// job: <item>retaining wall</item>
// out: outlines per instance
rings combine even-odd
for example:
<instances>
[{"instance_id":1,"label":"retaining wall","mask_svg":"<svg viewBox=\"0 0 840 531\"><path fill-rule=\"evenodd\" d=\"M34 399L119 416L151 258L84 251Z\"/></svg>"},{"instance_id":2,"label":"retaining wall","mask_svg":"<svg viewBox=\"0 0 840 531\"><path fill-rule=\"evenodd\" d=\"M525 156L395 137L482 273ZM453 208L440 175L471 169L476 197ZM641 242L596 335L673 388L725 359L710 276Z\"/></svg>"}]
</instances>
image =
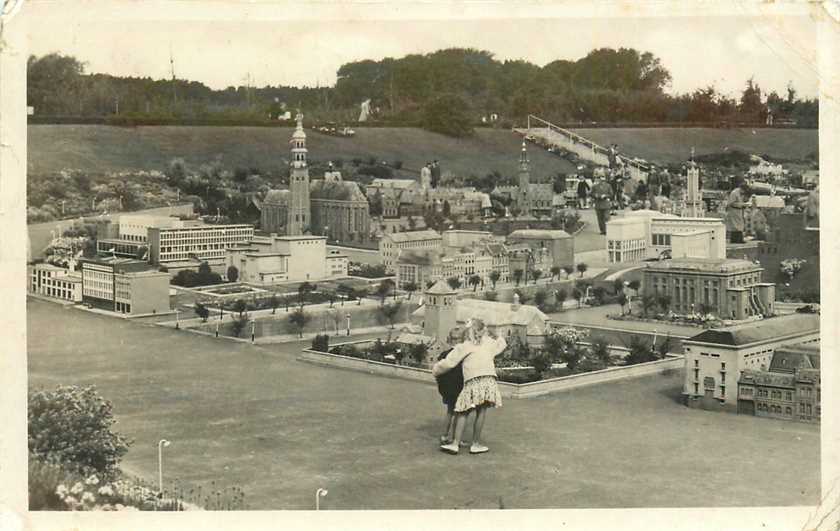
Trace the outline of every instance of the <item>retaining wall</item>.
<instances>
[{"instance_id":1,"label":"retaining wall","mask_svg":"<svg viewBox=\"0 0 840 531\"><path fill-rule=\"evenodd\" d=\"M506 398L529 398L572 389L583 386L651 375L682 368L683 364L683 356L669 354L666 359L629 366L613 367L602 370L560 377L542 381L519 384L504 382L498 382L501 395ZM430 370L362 359L315 351L311 349L304 349L298 357L298 360L327 367L347 369L366 373L434 384L435 380ZM350 343L369 343L369 341L358 341Z\"/></svg>"}]
</instances>

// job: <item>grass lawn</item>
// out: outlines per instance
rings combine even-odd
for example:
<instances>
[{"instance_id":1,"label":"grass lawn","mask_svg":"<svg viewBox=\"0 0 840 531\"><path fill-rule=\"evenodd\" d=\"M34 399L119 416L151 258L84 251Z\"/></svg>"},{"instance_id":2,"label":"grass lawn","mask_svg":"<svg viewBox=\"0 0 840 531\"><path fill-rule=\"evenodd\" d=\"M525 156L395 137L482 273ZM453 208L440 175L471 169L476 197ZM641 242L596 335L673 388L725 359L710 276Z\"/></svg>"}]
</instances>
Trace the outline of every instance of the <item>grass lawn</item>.
<instances>
[{"instance_id":1,"label":"grass lawn","mask_svg":"<svg viewBox=\"0 0 840 531\"><path fill-rule=\"evenodd\" d=\"M273 171L285 165L289 156L288 143L293 127L233 127L167 126L123 127L95 125L29 125L28 130L28 172L39 173L74 168L96 172L139 169L164 170L173 158L180 157L194 167L214 160L218 155L226 168L253 167ZM348 165L354 157L366 160L372 156L388 162L402 161L405 168L418 171L429 160L439 159L443 171L465 176L472 174L482 176L494 170L510 176L516 176L521 139L507 130L478 129L472 138L457 139L415 128L358 128L354 138L341 138L307 130L307 148L313 161L342 160ZM574 166L557 156L536 148L529 151L533 175L554 175L561 171L574 171Z\"/></svg>"},{"instance_id":2,"label":"grass lawn","mask_svg":"<svg viewBox=\"0 0 840 531\"><path fill-rule=\"evenodd\" d=\"M436 443L442 425L442 407L434 386L305 364L294 359L302 344L257 346L228 342L70 309L39 301L27 302L30 335L28 357L31 387L95 383L103 395L113 402L119 430L136 441L124 460L124 469L154 482L157 472L157 441L164 437L172 441L165 454L165 478L178 478L190 485L241 485L251 509L311 509L316 488L330 489L321 507L332 509L498 508L501 500L506 508L685 506L802 505L817 503L819 484L819 430L817 426L688 409L679 403L681 372L586 388L536 399L506 401L502 409L490 412L484 438L492 452L481 456L441 454Z\"/></svg>"},{"instance_id":3,"label":"grass lawn","mask_svg":"<svg viewBox=\"0 0 840 531\"><path fill-rule=\"evenodd\" d=\"M573 131L603 146L617 143L622 153L632 157L641 157L651 162L664 163L684 162L688 160L693 146L698 156L713 153L723 153L728 150L738 150L751 154L768 154L776 158L791 159L802 159L818 149L818 131L814 129L758 129L672 128L582 128Z\"/></svg>"}]
</instances>

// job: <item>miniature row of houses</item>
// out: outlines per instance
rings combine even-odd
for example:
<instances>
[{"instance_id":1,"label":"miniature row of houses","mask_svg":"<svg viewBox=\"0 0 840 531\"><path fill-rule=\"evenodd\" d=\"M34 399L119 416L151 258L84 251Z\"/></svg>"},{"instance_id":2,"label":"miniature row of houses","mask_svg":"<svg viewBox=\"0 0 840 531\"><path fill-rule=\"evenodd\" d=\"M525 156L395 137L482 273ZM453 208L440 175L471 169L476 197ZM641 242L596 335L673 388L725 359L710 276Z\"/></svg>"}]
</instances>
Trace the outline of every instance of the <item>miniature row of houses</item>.
<instances>
[{"instance_id":1,"label":"miniature row of houses","mask_svg":"<svg viewBox=\"0 0 840 531\"><path fill-rule=\"evenodd\" d=\"M465 286L470 277L477 276L483 284L490 282L490 274L495 271L499 281L509 282L514 271L523 270L523 277L536 269L548 277L552 267L574 264L574 238L562 230L544 230L524 229L512 232L506 239L500 239L485 231L452 230L439 233L431 230L386 234L380 241L380 253L387 272L396 274L396 285L402 288L410 283L420 287L441 279L458 278Z\"/></svg>"},{"instance_id":2,"label":"miniature row of houses","mask_svg":"<svg viewBox=\"0 0 840 531\"><path fill-rule=\"evenodd\" d=\"M819 315L797 313L715 329L709 329L683 341L685 357L685 369L683 394L687 406L818 423L820 415L820 381L819 370L820 332Z\"/></svg>"}]
</instances>

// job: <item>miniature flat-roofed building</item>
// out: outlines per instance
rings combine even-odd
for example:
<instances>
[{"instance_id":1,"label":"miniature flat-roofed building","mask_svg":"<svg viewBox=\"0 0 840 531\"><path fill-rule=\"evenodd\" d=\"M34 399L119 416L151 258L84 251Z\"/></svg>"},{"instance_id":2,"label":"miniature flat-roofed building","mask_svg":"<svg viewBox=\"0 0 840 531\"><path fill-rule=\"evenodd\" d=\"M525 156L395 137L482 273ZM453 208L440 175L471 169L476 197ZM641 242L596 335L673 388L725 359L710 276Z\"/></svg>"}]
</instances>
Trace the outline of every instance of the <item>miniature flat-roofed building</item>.
<instances>
[{"instance_id":1,"label":"miniature flat-roofed building","mask_svg":"<svg viewBox=\"0 0 840 531\"><path fill-rule=\"evenodd\" d=\"M607 254L609 263L636 262L644 260L647 256L648 239L647 222L643 217L626 217L610 220L606 225Z\"/></svg>"},{"instance_id":2,"label":"miniature flat-roofed building","mask_svg":"<svg viewBox=\"0 0 840 531\"><path fill-rule=\"evenodd\" d=\"M493 234L487 231L467 230L449 230L441 233L443 246L449 248L462 248L475 246L485 241L493 240Z\"/></svg>"},{"instance_id":3,"label":"miniature flat-roofed building","mask_svg":"<svg viewBox=\"0 0 840 531\"><path fill-rule=\"evenodd\" d=\"M683 395L688 406L737 411L738 383L743 370L766 371L770 367L774 352L782 347L812 344L819 341L819 315L798 313L747 322L732 326L706 330L683 341L685 357L685 371Z\"/></svg>"},{"instance_id":4,"label":"miniature flat-roofed building","mask_svg":"<svg viewBox=\"0 0 840 531\"><path fill-rule=\"evenodd\" d=\"M763 268L748 260L729 259L677 258L670 260L647 264L643 272L644 290L648 293L667 296L669 301L669 310L679 314L685 314L697 312L714 314L724 319L741 320L756 316L768 316L774 314L775 296L775 284L761 282Z\"/></svg>"},{"instance_id":5,"label":"miniature flat-roofed building","mask_svg":"<svg viewBox=\"0 0 840 531\"><path fill-rule=\"evenodd\" d=\"M658 256L664 251L672 249L671 239L673 234L693 233L699 230L711 232L707 257L711 259L721 259L726 257L726 228L722 220L715 218L683 217L655 217L650 219L650 246L653 257Z\"/></svg>"},{"instance_id":6,"label":"miniature flat-roofed building","mask_svg":"<svg viewBox=\"0 0 840 531\"><path fill-rule=\"evenodd\" d=\"M226 249L231 246L251 240L254 235L254 226L246 224L232 224L226 225L204 224L191 224L175 227L148 227L149 262L156 265L165 265L169 262L177 262L192 259L211 261L224 263L226 255Z\"/></svg>"},{"instance_id":7,"label":"miniature flat-roofed building","mask_svg":"<svg viewBox=\"0 0 840 531\"><path fill-rule=\"evenodd\" d=\"M379 243L379 249L383 264L387 273L392 274L395 270L395 263L401 252L405 250L439 250L442 245L442 238L440 234L433 230L421 230L417 231L401 232L383 235Z\"/></svg>"},{"instance_id":8,"label":"miniature flat-roofed building","mask_svg":"<svg viewBox=\"0 0 840 531\"><path fill-rule=\"evenodd\" d=\"M539 250L543 249L547 250L551 261L551 265L562 266L574 263L574 238L564 231L559 230L527 229L515 230L507 236L507 241L511 246L520 245L526 246L533 250Z\"/></svg>"},{"instance_id":9,"label":"miniature flat-roofed building","mask_svg":"<svg viewBox=\"0 0 840 531\"><path fill-rule=\"evenodd\" d=\"M169 289L170 274L161 271L144 261L114 257L94 258L81 260L82 284L82 301L92 306L114 312L132 315L150 314L166 312L170 310Z\"/></svg>"},{"instance_id":10,"label":"miniature flat-roofed building","mask_svg":"<svg viewBox=\"0 0 840 531\"><path fill-rule=\"evenodd\" d=\"M281 236L273 234L269 236L255 236L249 242L229 247L226 259L228 267L233 266L238 269L240 281L248 283L267 284L284 281L316 281L331 278L342 278L347 276L349 262L347 256L339 253L327 253L325 236Z\"/></svg>"},{"instance_id":11,"label":"miniature flat-roofed building","mask_svg":"<svg viewBox=\"0 0 840 531\"><path fill-rule=\"evenodd\" d=\"M671 234L671 258L713 258L710 256L714 234L712 230L696 230L694 231L677 233Z\"/></svg>"},{"instance_id":12,"label":"miniature flat-roofed building","mask_svg":"<svg viewBox=\"0 0 840 531\"><path fill-rule=\"evenodd\" d=\"M71 302L82 302L82 296L81 288L82 282L81 274L52 264L43 263L32 266L30 273L30 292Z\"/></svg>"}]
</instances>

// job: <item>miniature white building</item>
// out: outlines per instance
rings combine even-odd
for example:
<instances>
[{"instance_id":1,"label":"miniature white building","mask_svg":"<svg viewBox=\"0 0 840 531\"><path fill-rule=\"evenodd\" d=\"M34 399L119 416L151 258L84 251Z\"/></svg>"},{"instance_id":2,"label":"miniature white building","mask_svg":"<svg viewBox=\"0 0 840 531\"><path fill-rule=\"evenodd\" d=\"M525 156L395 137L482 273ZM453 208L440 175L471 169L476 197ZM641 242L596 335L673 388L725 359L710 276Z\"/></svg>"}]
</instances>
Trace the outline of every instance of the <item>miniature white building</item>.
<instances>
[{"instance_id":1,"label":"miniature white building","mask_svg":"<svg viewBox=\"0 0 840 531\"><path fill-rule=\"evenodd\" d=\"M507 339L518 338L523 344L540 345L544 343L548 321L548 317L536 307L519 304L518 296L514 295L514 302L510 303L472 299L457 299L456 294L445 281L437 281L425 294L425 304L413 312L411 318L412 322L422 326L424 335L445 343L451 329L458 325L463 325L470 319L481 319L491 332Z\"/></svg>"},{"instance_id":2,"label":"miniature white building","mask_svg":"<svg viewBox=\"0 0 840 531\"><path fill-rule=\"evenodd\" d=\"M337 253L327 253L325 236L279 236L273 233L270 237L256 236L247 243L233 246L227 249L226 267L235 266L239 273L239 280L246 283L265 284L286 281L315 281L332 278L342 278L348 275L349 260L347 256Z\"/></svg>"},{"instance_id":3,"label":"miniature white building","mask_svg":"<svg viewBox=\"0 0 840 531\"><path fill-rule=\"evenodd\" d=\"M678 243L680 254L694 258L722 259L726 257L726 231L724 222L718 218L688 217L679 217L648 210L642 210L629 213L624 217L611 220L607 223L606 248L609 263L630 262L659 257L666 252L674 252L674 238L680 235L688 235Z\"/></svg>"},{"instance_id":4,"label":"miniature white building","mask_svg":"<svg viewBox=\"0 0 840 531\"><path fill-rule=\"evenodd\" d=\"M609 263L636 262L647 258L648 236L648 221L642 217L624 217L609 221L606 226L607 257Z\"/></svg>"}]
</instances>

